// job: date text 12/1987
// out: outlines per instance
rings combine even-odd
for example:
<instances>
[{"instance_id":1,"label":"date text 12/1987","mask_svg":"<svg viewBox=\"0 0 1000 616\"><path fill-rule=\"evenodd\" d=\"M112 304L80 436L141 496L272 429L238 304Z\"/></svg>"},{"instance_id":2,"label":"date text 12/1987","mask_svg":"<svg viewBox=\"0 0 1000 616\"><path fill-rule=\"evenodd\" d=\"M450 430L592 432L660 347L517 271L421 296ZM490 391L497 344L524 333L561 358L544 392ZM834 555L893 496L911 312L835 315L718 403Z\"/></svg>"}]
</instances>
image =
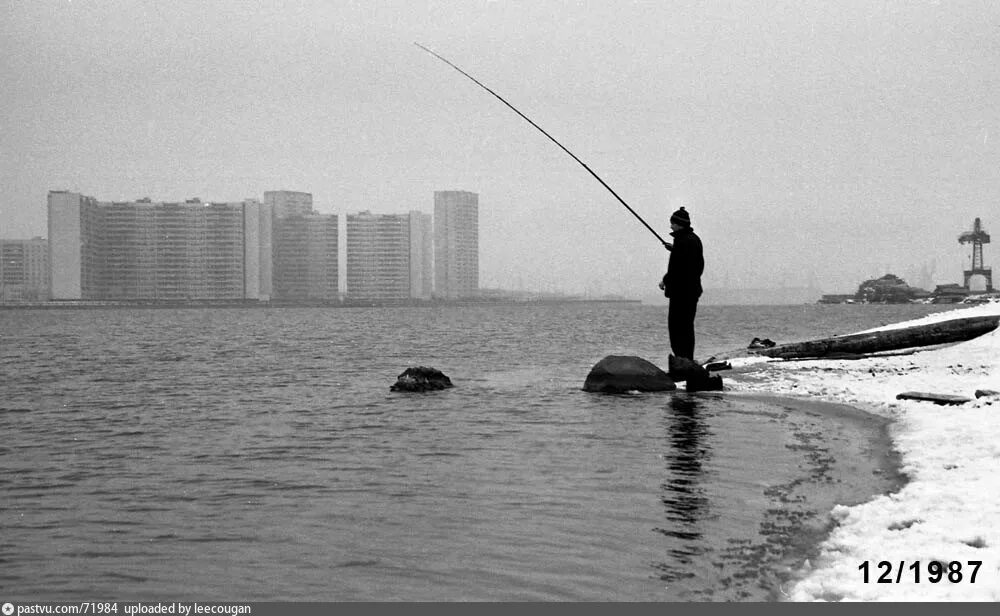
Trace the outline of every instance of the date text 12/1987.
<instances>
[{"instance_id":1,"label":"date text 12/1987","mask_svg":"<svg viewBox=\"0 0 1000 616\"><path fill-rule=\"evenodd\" d=\"M957 583L965 582L974 583L982 561L953 561L946 563L939 561L929 561L925 563L916 560L908 565L906 561L892 562L883 560L876 564L865 561L860 564L858 568L863 574L863 582L867 584L873 581L870 576L878 575L874 583L899 583L911 581L918 584L923 582L936 583L944 582ZM921 575L925 569L927 574Z\"/></svg>"}]
</instances>

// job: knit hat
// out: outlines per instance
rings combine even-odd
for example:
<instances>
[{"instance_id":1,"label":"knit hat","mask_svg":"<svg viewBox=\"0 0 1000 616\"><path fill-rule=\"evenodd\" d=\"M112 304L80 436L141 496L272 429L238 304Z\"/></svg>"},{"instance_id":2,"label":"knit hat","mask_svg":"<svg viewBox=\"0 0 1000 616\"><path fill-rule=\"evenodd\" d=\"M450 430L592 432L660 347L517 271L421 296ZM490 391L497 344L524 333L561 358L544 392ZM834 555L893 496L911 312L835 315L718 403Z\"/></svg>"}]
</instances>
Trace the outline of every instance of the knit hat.
<instances>
[{"instance_id":1,"label":"knit hat","mask_svg":"<svg viewBox=\"0 0 1000 616\"><path fill-rule=\"evenodd\" d=\"M683 206L676 211L671 215L670 221L673 225L675 223L686 227L690 227L691 223L690 218L688 213Z\"/></svg>"}]
</instances>

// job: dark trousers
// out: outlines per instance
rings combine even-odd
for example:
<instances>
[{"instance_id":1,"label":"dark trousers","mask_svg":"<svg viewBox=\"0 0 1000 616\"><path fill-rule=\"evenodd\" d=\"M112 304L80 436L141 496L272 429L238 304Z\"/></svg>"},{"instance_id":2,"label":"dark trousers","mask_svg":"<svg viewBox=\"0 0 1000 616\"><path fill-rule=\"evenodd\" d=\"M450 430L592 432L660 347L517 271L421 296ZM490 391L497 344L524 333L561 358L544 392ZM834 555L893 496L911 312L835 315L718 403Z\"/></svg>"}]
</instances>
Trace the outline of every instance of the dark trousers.
<instances>
[{"instance_id":1,"label":"dark trousers","mask_svg":"<svg viewBox=\"0 0 1000 616\"><path fill-rule=\"evenodd\" d=\"M698 298L670 298L668 314L668 329L672 351L675 356L694 360L695 335L694 324L697 308Z\"/></svg>"}]
</instances>

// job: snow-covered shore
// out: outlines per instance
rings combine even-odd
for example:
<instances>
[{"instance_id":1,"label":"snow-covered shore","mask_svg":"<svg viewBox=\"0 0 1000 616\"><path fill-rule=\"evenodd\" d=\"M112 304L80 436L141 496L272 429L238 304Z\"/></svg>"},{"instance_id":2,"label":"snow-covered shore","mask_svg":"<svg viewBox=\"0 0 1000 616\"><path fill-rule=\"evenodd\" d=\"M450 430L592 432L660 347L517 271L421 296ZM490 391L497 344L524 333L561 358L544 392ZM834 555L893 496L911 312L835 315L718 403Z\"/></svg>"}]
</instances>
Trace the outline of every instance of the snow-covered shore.
<instances>
[{"instance_id":1,"label":"snow-covered shore","mask_svg":"<svg viewBox=\"0 0 1000 616\"><path fill-rule=\"evenodd\" d=\"M838 524L821 547L821 555L806 566L801 578L786 593L792 601L1000 601L1000 397L975 398L976 390L1000 390L1000 329L966 342L904 354L853 360L780 361L754 357L731 360L736 371L726 384L735 391L764 392L846 403L893 420L891 435L909 482L897 493L877 496L868 502L850 507L839 505L830 514ZM888 329L966 317L1000 314L1000 302L932 314L925 318L876 329ZM942 406L927 402L897 400L895 395L908 390L963 396L974 400L961 406ZM930 562L961 563L961 581L949 581L948 568L940 576ZM892 563L887 583L876 583L887 568L881 561ZM971 583L975 560L982 563ZM868 583L860 567L868 562Z\"/></svg>"}]
</instances>

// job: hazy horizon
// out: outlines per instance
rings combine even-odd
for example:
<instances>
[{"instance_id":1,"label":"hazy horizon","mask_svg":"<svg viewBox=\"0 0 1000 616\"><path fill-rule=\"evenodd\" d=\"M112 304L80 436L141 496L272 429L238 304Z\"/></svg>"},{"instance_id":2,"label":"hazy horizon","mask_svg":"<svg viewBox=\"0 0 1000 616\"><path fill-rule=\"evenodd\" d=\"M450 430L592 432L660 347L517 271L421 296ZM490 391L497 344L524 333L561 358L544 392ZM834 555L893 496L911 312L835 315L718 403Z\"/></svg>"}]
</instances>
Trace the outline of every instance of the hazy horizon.
<instances>
[{"instance_id":1,"label":"hazy horizon","mask_svg":"<svg viewBox=\"0 0 1000 616\"><path fill-rule=\"evenodd\" d=\"M980 216L987 231L997 228L1000 191L1000 6L987 2L765 2L749 4L476 1L359 3L309 0L294 5L216 1L37 0L5 3L0 26L3 137L0 158L0 238L45 237L47 191L70 190L103 200L237 201L277 189L310 192L320 213L433 211L434 190L467 190L480 194L480 286L653 297L668 256L653 236L586 171L496 99L412 43L419 42L454 62L511 102L587 163L660 234L666 237L670 212L684 204L706 248L705 288L815 287L826 293L850 293L864 280L894 272L916 287L926 275L933 284L960 282L972 250L956 240ZM994 265L992 245L985 246L985 265Z\"/></svg>"}]
</instances>

